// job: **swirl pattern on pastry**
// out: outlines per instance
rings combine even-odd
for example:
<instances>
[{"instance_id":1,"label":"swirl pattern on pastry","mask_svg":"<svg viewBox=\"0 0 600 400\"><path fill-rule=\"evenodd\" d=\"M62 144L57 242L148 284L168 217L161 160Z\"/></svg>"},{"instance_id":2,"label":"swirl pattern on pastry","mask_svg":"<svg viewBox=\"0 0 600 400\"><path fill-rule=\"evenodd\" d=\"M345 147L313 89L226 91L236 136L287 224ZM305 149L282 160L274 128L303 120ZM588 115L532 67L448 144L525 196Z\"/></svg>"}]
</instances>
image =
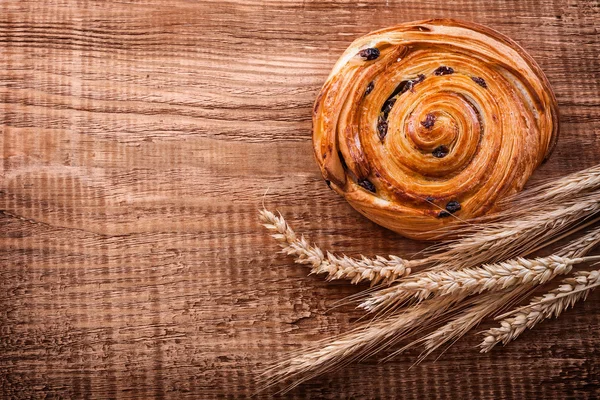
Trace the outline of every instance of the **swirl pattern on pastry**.
<instances>
[{"instance_id":1,"label":"swirl pattern on pastry","mask_svg":"<svg viewBox=\"0 0 600 400\"><path fill-rule=\"evenodd\" d=\"M519 45L496 31L476 24L451 20L429 20L399 25L371 33L354 41L337 62L316 100L313 116L313 141L316 158L327 183L361 213L375 222L408 237L427 240L438 237L437 229L491 212L500 198L521 190L536 167L548 157L558 137L558 116L556 100L548 82L538 65Z\"/></svg>"}]
</instances>

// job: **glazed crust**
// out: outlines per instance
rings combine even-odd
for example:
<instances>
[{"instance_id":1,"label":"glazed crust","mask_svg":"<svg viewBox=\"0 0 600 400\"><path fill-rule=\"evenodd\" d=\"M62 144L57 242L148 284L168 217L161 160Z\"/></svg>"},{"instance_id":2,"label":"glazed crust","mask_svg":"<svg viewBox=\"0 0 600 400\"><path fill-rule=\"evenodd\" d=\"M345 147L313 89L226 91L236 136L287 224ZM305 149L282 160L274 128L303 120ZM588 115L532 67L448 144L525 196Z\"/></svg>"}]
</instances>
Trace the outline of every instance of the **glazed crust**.
<instances>
[{"instance_id":1,"label":"glazed crust","mask_svg":"<svg viewBox=\"0 0 600 400\"><path fill-rule=\"evenodd\" d=\"M315 155L325 180L357 210L373 221L405 236L422 240L438 239L440 229L491 212L500 198L521 190L536 167L548 157L558 138L558 114L556 100L547 79L535 61L515 42L494 30L473 23L444 19L408 23L370 33L354 41L337 62L317 97L313 115L313 140Z\"/></svg>"}]
</instances>

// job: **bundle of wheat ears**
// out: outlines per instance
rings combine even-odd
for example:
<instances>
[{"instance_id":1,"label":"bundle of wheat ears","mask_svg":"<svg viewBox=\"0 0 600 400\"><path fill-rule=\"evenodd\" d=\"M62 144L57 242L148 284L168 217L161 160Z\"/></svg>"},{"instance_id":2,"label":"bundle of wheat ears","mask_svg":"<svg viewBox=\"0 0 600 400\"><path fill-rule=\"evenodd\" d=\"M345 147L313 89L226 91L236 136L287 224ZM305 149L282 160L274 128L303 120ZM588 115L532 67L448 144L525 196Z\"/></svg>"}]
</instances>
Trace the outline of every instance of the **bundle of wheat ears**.
<instances>
[{"instance_id":1,"label":"bundle of wheat ears","mask_svg":"<svg viewBox=\"0 0 600 400\"><path fill-rule=\"evenodd\" d=\"M590 270L589 266L600 261L600 255L589 255L600 239L600 228L593 224L600 219L600 165L552 181L540 184L505 200L497 212L459 227L454 233L458 238L433 247L420 259L408 259L398 256L367 258L353 258L337 255L313 245L303 236L298 236L281 216L266 210L260 212L261 221L287 254L297 263L310 265L311 273L326 275L327 280L346 279L353 283L371 281L371 288L351 299L374 318L342 335L322 341L289 355L264 372L266 386L288 381L291 388L309 379L375 353L399 342L406 343L389 357L416 346L422 346L423 350L417 362L445 344L452 344L487 317L494 316L500 326L484 331L479 351L487 352L499 343L506 344L545 319L560 315L565 309L584 299L595 287L600 286L600 270ZM548 256L531 258L531 254L571 235L577 238ZM540 296L531 297L538 286L556 280L565 275L550 291ZM524 301L525 303L511 311L504 311Z\"/></svg>"}]
</instances>

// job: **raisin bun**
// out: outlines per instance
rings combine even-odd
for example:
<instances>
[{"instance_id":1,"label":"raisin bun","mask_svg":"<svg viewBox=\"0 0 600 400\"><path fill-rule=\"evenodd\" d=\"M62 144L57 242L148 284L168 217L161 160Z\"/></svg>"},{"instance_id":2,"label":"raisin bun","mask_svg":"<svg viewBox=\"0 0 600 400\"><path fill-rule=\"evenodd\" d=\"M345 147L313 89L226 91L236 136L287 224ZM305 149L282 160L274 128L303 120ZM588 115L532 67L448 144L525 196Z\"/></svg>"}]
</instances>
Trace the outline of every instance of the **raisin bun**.
<instances>
[{"instance_id":1,"label":"raisin bun","mask_svg":"<svg viewBox=\"0 0 600 400\"><path fill-rule=\"evenodd\" d=\"M337 62L317 97L313 115L313 141L316 158L326 182L358 211L374 222L410 238L429 240L439 238L445 227L492 212L500 199L521 190L532 173L549 155L556 142L558 134L558 116L556 100L548 81L535 61L515 42L492 29L472 23L443 19L408 23L370 33L354 41Z\"/></svg>"}]
</instances>

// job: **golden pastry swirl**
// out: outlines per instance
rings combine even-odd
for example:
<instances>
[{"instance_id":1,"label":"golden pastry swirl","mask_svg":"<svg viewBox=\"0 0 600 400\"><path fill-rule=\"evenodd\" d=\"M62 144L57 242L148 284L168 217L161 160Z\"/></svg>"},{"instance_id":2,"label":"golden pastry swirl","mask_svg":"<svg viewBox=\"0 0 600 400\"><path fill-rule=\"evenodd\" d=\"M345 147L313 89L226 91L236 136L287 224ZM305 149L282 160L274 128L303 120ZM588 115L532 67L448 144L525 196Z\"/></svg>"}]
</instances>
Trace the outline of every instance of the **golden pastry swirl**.
<instances>
[{"instance_id":1,"label":"golden pastry swirl","mask_svg":"<svg viewBox=\"0 0 600 400\"><path fill-rule=\"evenodd\" d=\"M451 20L429 20L405 24L373 32L354 41L337 62L316 100L313 117L313 141L316 157L326 182L356 209L374 222L410 238L431 239L438 236L436 229L490 212L500 198L521 190L535 168L548 156L556 141L558 133L557 103L546 77L532 58L517 44L496 31L476 24Z\"/></svg>"}]
</instances>

